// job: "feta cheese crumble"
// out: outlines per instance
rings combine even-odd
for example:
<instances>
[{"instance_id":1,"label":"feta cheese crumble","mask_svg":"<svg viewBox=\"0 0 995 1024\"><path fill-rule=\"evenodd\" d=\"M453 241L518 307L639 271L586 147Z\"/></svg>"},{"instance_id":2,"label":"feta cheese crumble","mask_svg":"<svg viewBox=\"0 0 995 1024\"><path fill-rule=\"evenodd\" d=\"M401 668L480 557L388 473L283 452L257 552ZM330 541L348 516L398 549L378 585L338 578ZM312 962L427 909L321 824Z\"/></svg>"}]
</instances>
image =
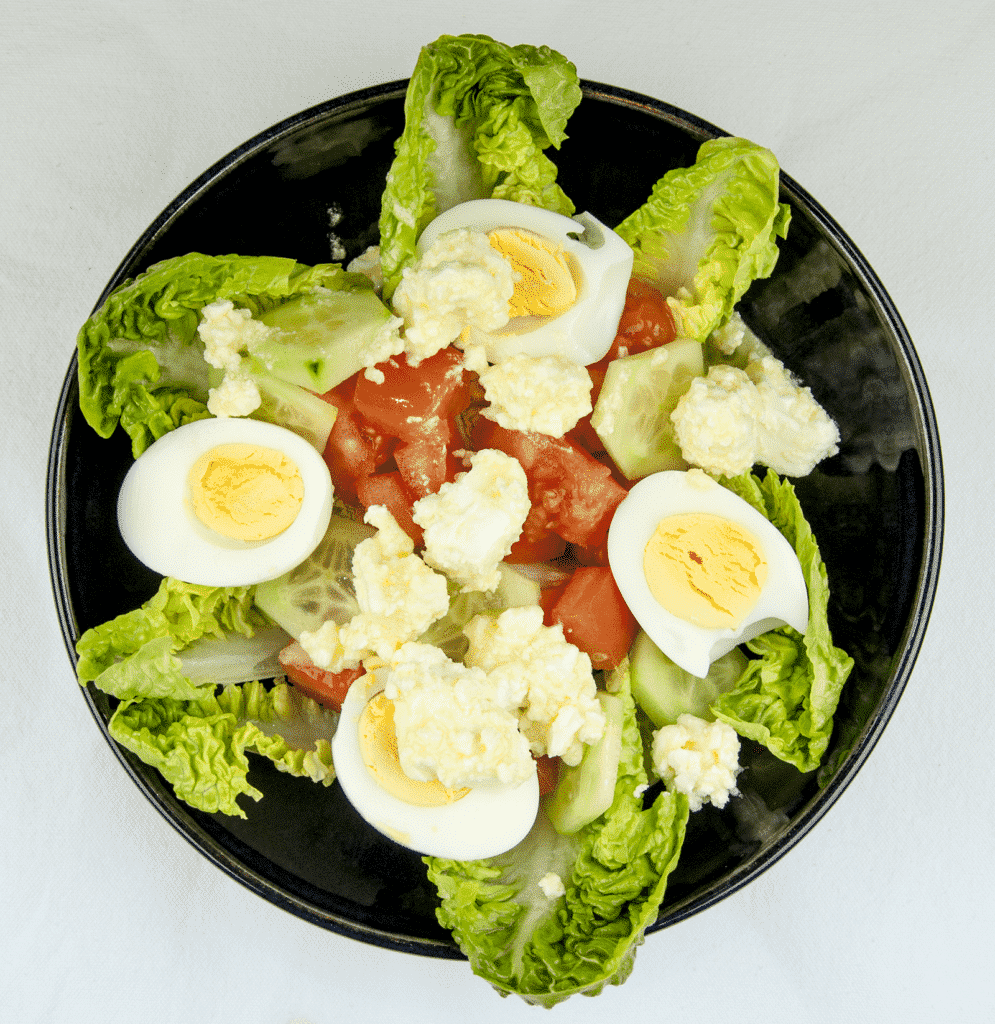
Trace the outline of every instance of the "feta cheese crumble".
<instances>
[{"instance_id":1,"label":"feta cheese crumble","mask_svg":"<svg viewBox=\"0 0 995 1024\"><path fill-rule=\"evenodd\" d=\"M708 722L689 714L681 714L676 724L664 726L653 734L652 757L654 766L667 788L687 795L691 811L699 810L706 802L720 808L724 807L730 796L738 795L736 780L739 770L739 737L732 727L721 721Z\"/></svg>"},{"instance_id":2,"label":"feta cheese crumble","mask_svg":"<svg viewBox=\"0 0 995 1024\"><path fill-rule=\"evenodd\" d=\"M545 627L541 607L508 608L497 617L477 615L463 628L470 642L465 659L466 666L483 668L494 680L505 680L505 686L516 680L526 680L527 693L521 708L519 727L528 739L533 753L538 755L561 756L567 765L577 765L583 756L583 746L597 741L605 729L605 718L596 694L596 686L589 657L564 638L562 626Z\"/></svg>"},{"instance_id":3,"label":"feta cheese crumble","mask_svg":"<svg viewBox=\"0 0 995 1024\"><path fill-rule=\"evenodd\" d=\"M821 460L838 453L839 429L813 397L810 389L798 383L780 361L761 350L750 356L745 370L723 364L711 366L706 377L695 378L671 415L677 441L687 462L717 475L737 476L759 463L784 476L806 476Z\"/></svg>"},{"instance_id":4,"label":"feta cheese crumble","mask_svg":"<svg viewBox=\"0 0 995 1024\"><path fill-rule=\"evenodd\" d=\"M377 528L377 534L361 542L355 549L352 566L357 601L360 611L342 626L329 619L315 632L302 632L299 643L318 667L335 672L357 667L371 653L385 660L405 643L415 639L449 610L447 578L435 572L413 553L413 543L385 507L373 505L367 511L364 520Z\"/></svg>"},{"instance_id":5,"label":"feta cheese crumble","mask_svg":"<svg viewBox=\"0 0 995 1024\"><path fill-rule=\"evenodd\" d=\"M248 416L261 405L261 397L257 385L241 371L242 351L258 340L266 338L271 332L271 328L253 318L249 309L236 308L230 299L214 301L202 308L198 333L204 345L204 359L210 365L225 372L222 381L217 387L209 389L207 406L212 415L220 418Z\"/></svg>"},{"instance_id":6,"label":"feta cheese crumble","mask_svg":"<svg viewBox=\"0 0 995 1024\"><path fill-rule=\"evenodd\" d=\"M519 536L530 508L526 475L517 460L497 450L484 449L470 455L471 468L451 482L444 483L437 493L428 495L413 504L413 520L424 529L424 559L427 564L444 572L464 590L493 591L502 578L498 566Z\"/></svg>"},{"instance_id":7,"label":"feta cheese crumble","mask_svg":"<svg viewBox=\"0 0 995 1024\"><path fill-rule=\"evenodd\" d=\"M548 872L538 880L537 884L540 889L548 899L552 900L564 895L566 891L562 878L554 872Z\"/></svg>"},{"instance_id":8,"label":"feta cheese crumble","mask_svg":"<svg viewBox=\"0 0 995 1024\"><path fill-rule=\"evenodd\" d=\"M561 356L530 357L520 353L482 371L479 376L489 405L482 410L482 415L497 422L502 427L524 431L533 431L560 438L593 408L591 400L592 380L586 368Z\"/></svg>"},{"instance_id":9,"label":"feta cheese crumble","mask_svg":"<svg viewBox=\"0 0 995 1024\"><path fill-rule=\"evenodd\" d=\"M456 341L467 326L487 332L506 326L509 319L509 302L514 292L515 272L510 264L491 244L486 234L466 229L458 229L441 235L412 266L405 268L392 299L394 310L404 321L404 349L412 366L417 366L420 362Z\"/></svg>"},{"instance_id":10,"label":"feta cheese crumble","mask_svg":"<svg viewBox=\"0 0 995 1024\"><path fill-rule=\"evenodd\" d=\"M519 731L517 709L527 690L524 680L509 688L503 679L492 680L482 669L450 661L442 650L428 643L405 643L392 658L385 678L384 695L394 702L394 721L400 765L408 777L425 782L437 780L449 789L496 781L503 784L519 784L531 777L535 770L527 738Z\"/></svg>"}]
</instances>

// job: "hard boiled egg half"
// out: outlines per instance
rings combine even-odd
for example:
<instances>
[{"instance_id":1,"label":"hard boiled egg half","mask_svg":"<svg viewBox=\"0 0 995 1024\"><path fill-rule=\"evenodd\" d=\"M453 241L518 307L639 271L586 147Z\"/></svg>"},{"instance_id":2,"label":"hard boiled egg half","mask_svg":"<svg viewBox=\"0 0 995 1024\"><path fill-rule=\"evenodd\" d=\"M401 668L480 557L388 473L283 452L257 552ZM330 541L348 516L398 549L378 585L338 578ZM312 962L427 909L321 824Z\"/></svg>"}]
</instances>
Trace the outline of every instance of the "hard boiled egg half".
<instances>
[{"instance_id":1,"label":"hard boiled egg half","mask_svg":"<svg viewBox=\"0 0 995 1024\"><path fill-rule=\"evenodd\" d=\"M193 584L212 586L249 586L282 575L307 558L325 534L331 515L333 489L329 471L321 455L303 438L280 426L250 419L214 418L190 422L156 440L130 467L119 493L117 512L122 537L135 556L154 571Z\"/></svg>"},{"instance_id":2,"label":"hard boiled egg half","mask_svg":"<svg viewBox=\"0 0 995 1024\"><path fill-rule=\"evenodd\" d=\"M531 829L538 811L539 787L536 772L520 784L489 783L450 790L437 781L423 782L408 777L400 765L393 722L393 704L383 693L382 673L370 672L353 682L343 703L340 720L331 744L337 778L349 802L370 825L395 842L425 855L462 860L473 860L495 856L516 846Z\"/></svg>"},{"instance_id":3,"label":"hard boiled egg half","mask_svg":"<svg viewBox=\"0 0 995 1024\"><path fill-rule=\"evenodd\" d=\"M712 662L741 643L786 624L804 633L808 620L808 593L800 563L790 543L760 512L700 470L655 472L636 483L617 509L609 530L607 546L611 569L625 601L646 633L677 665L698 678L705 678Z\"/></svg>"},{"instance_id":4,"label":"hard boiled egg half","mask_svg":"<svg viewBox=\"0 0 995 1024\"><path fill-rule=\"evenodd\" d=\"M607 353L616 334L633 265L633 251L622 238L587 212L572 217L506 200L482 199L456 205L429 222L418 241L418 254L426 252L441 235L461 228L486 234L492 246L509 261L519 276L509 307L510 318L506 326L487 332L476 332L471 340L482 345L491 364L519 354L535 357L558 355L584 366L597 361Z\"/></svg>"}]
</instances>

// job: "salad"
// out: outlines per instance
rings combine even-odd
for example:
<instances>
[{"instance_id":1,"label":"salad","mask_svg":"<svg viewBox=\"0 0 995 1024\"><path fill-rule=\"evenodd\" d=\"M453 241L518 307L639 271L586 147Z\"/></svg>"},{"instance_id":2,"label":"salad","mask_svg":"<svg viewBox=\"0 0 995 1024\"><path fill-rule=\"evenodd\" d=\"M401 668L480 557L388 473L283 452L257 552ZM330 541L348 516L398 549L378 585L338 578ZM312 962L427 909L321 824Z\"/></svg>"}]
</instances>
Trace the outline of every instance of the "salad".
<instances>
[{"instance_id":1,"label":"salad","mask_svg":"<svg viewBox=\"0 0 995 1024\"><path fill-rule=\"evenodd\" d=\"M407 90L404 127L383 193L379 245L342 264L302 265L290 257L189 254L157 264L115 290L78 333L80 411L103 438L123 429L136 457L117 498L120 533L137 557L163 577L157 593L142 606L86 631L78 640L78 678L115 698L110 735L161 773L182 800L203 811L246 816L240 801L266 798L252 782L250 752L293 775L342 790L370 827L422 855L439 897L438 915L478 973L499 991L544 1006L626 980L646 929L656 919L692 813L737 800L741 737L803 773L819 766L852 661L830 637L826 569L791 482L837 451L837 425L736 312L751 281L771 275L789 222L772 153L742 138L705 142L693 166L666 172L640 207L613 227L575 206L557 182L555 155L582 95L575 67L549 47L511 46L470 34L443 37L422 50Z\"/></svg>"}]
</instances>

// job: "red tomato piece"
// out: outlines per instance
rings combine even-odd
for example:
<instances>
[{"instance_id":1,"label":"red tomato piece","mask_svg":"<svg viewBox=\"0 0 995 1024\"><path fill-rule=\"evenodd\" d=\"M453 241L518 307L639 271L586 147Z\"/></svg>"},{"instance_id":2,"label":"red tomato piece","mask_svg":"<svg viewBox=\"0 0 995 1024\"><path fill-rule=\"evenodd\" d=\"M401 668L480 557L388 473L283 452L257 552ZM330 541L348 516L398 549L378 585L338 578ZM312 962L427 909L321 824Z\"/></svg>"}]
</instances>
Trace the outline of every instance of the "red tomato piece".
<instances>
[{"instance_id":1,"label":"red tomato piece","mask_svg":"<svg viewBox=\"0 0 995 1024\"><path fill-rule=\"evenodd\" d=\"M299 642L295 641L279 652L278 656L282 668L290 681L308 696L327 707L340 712L342 704L352 682L364 674L364 669L359 668L333 672L326 671L316 666Z\"/></svg>"},{"instance_id":2,"label":"red tomato piece","mask_svg":"<svg viewBox=\"0 0 995 1024\"><path fill-rule=\"evenodd\" d=\"M567 546L565 541L549 527L547 514L541 505L535 505L530 509L523 526L519 539L513 543L506 562L524 564L548 561L557 558L565 552Z\"/></svg>"},{"instance_id":3,"label":"red tomato piece","mask_svg":"<svg viewBox=\"0 0 995 1024\"><path fill-rule=\"evenodd\" d=\"M676 336L676 328L672 313L662 293L652 285L637 278L631 278L627 289L626 300L610 355L615 358L623 354L634 354L671 342Z\"/></svg>"},{"instance_id":4,"label":"red tomato piece","mask_svg":"<svg viewBox=\"0 0 995 1024\"><path fill-rule=\"evenodd\" d=\"M394 471L372 474L357 481L358 500L366 508L375 505L383 505L389 510L398 524L412 539L417 547L423 543L423 530L413 521L412 514L413 496L407 488L399 471Z\"/></svg>"},{"instance_id":5,"label":"red tomato piece","mask_svg":"<svg viewBox=\"0 0 995 1024\"><path fill-rule=\"evenodd\" d=\"M378 384L370 380L362 373L358 375L354 397L356 408L366 420L385 433L405 441L415 441L427 434L433 436L443 435L447 445L452 437L452 419L469 402L470 390L468 375L462 366L463 353L450 346L412 367L404 356L396 357L376 366L384 375L384 381Z\"/></svg>"},{"instance_id":6,"label":"red tomato piece","mask_svg":"<svg viewBox=\"0 0 995 1024\"><path fill-rule=\"evenodd\" d=\"M611 669L619 664L632 646L638 627L635 619L621 595L610 569L606 567L592 566L575 570L559 598L552 607L550 614L551 621L561 623L567 640L589 655L594 669Z\"/></svg>"},{"instance_id":7,"label":"red tomato piece","mask_svg":"<svg viewBox=\"0 0 995 1024\"><path fill-rule=\"evenodd\" d=\"M552 613L553 609L565 590L569 580L565 580L561 583L542 588L540 592L539 605L543 610L544 616L544 624L549 627L555 623L552 617Z\"/></svg>"},{"instance_id":8,"label":"red tomato piece","mask_svg":"<svg viewBox=\"0 0 995 1024\"><path fill-rule=\"evenodd\" d=\"M453 480L465 467L452 453L441 434L399 443L394 452L394 459L405 484L416 500L439 490L443 483Z\"/></svg>"},{"instance_id":9,"label":"red tomato piece","mask_svg":"<svg viewBox=\"0 0 995 1024\"><path fill-rule=\"evenodd\" d=\"M552 757L545 755L533 756L536 764L540 796L545 796L554 791L559 779L561 761L560 757Z\"/></svg>"},{"instance_id":10,"label":"red tomato piece","mask_svg":"<svg viewBox=\"0 0 995 1024\"><path fill-rule=\"evenodd\" d=\"M356 485L358 479L373 473L389 461L395 441L366 421L356 410L352 395L356 382L355 376L321 397L337 408L337 415L323 454L330 471L337 495L348 504L356 504L358 500Z\"/></svg>"},{"instance_id":11,"label":"red tomato piece","mask_svg":"<svg viewBox=\"0 0 995 1024\"><path fill-rule=\"evenodd\" d=\"M493 447L518 459L528 477L530 501L543 510L548 527L566 541L585 547L595 547L604 542L612 515L627 493L626 488L613 479L611 470L567 437L557 438L538 433L509 430L481 416L474 430L473 441L476 448Z\"/></svg>"}]
</instances>

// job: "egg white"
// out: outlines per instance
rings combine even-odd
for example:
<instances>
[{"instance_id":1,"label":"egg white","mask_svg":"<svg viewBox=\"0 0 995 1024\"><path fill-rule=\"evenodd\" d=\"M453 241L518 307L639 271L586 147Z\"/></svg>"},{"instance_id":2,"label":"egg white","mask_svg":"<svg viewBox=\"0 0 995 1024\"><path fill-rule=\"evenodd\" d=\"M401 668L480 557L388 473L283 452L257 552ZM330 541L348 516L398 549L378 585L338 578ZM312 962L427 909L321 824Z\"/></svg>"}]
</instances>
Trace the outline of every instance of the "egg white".
<instances>
[{"instance_id":1,"label":"egg white","mask_svg":"<svg viewBox=\"0 0 995 1024\"><path fill-rule=\"evenodd\" d=\"M501 330L480 335L489 362L498 363L518 353L534 357L558 355L584 366L599 360L608 352L617 330L633 265L633 251L620 236L587 212L571 218L551 211L501 199L480 199L460 204L442 213L428 224L418 241L418 254L424 253L441 234L461 228L484 232L501 227L527 229L560 245L571 255L580 271L577 300L568 310L552 318L520 317Z\"/></svg>"},{"instance_id":2,"label":"egg white","mask_svg":"<svg viewBox=\"0 0 995 1024\"><path fill-rule=\"evenodd\" d=\"M367 673L352 684L343 703L341 717L331 744L337 780L353 807L372 827L399 844L422 854L460 860L472 860L495 856L516 846L531 829L537 814L539 798L538 776L535 772L525 782L516 785L490 784L473 786L466 795L450 804L430 807L412 805L398 798L380 786L367 767L360 746L360 719L366 705L384 686L375 673Z\"/></svg>"},{"instance_id":3,"label":"egg white","mask_svg":"<svg viewBox=\"0 0 995 1024\"><path fill-rule=\"evenodd\" d=\"M156 440L129 469L118 496L118 524L124 541L137 558L154 571L193 584L211 586L246 586L276 578L306 559L321 540L329 524L332 507L332 481L323 457L304 439L283 427L246 418L201 419L184 425ZM195 514L191 502L187 475L198 458L215 446L232 443L256 444L281 451L298 466L304 486L303 502L295 521L279 535L263 541L242 541L224 537L204 525Z\"/></svg>"},{"instance_id":4,"label":"egg white","mask_svg":"<svg viewBox=\"0 0 995 1024\"><path fill-rule=\"evenodd\" d=\"M707 675L711 663L741 643L786 624L804 633L808 620L808 594L801 566L792 546L766 518L744 500L699 471L674 471L657 472L635 483L616 511L609 530L607 546L609 561L617 585L635 618L657 646L684 670L701 679ZM737 628L704 628L685 621L662 607L651 594L643 568L644 550L661 519L671 515L700 512L722 516L751 532L760 541L769 570L757 604Z\"/></svg>"}]
</instances>

